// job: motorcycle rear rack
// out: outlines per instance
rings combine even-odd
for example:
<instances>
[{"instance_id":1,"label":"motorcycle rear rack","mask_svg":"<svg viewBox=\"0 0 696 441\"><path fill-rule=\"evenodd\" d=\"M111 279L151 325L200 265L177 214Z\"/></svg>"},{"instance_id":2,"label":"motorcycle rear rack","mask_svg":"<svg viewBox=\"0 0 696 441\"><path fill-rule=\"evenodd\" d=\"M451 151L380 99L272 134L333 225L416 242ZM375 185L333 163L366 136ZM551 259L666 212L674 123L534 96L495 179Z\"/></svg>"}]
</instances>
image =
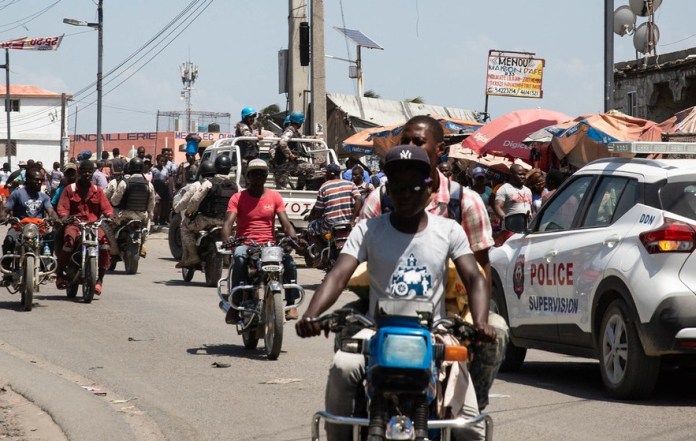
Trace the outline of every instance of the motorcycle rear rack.
<instances>
[{"instance_id":1,"label":"motorcycle rear rack","mask_svg":"<svg viewBox=\"0 0 696 441\"><path fill-rule=\"evenodd\" d=\"M483 413L473 418L461 418L445 420L428 420L428 429L442 429L441 441L450 441L452 429L462 428L483 422L485 426L485 441L493 441L493 421L490 415ZM340 425L348 425L353 427L353 441L360 441L360 427L369 427L369 420L366 418L358 418L338 416L329 413L325 411L320 411L314 414L312 422L312 430L311 441L320 441L320 422L322 418L328 423Z\"/></svg>"}]
</instances>

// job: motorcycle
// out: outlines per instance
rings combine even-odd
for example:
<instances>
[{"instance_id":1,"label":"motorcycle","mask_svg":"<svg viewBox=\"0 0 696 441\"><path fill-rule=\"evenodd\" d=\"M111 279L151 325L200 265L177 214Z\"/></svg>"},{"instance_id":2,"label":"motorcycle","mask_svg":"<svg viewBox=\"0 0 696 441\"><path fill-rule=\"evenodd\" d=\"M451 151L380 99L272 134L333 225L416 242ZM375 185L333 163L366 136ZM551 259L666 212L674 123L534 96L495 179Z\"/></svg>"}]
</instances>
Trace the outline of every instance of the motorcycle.
<instances>
[{"instance_id":1,"label":"motorcycle","mask_svg":"<svg viewBox=\"0 0 696 441\"><path fill-rule=\"evenodd\" d=\"M103 217L93 222L84 222L76 218L73 217L66 219L65 224L75 224L80 230L80 236L65 271L66 275L65 279L67 284L66 289L67 298L75 298L81 285L82 288L82 295L85 303L91 303L95 294L95 288L98 277L99 244L99 229L102 223L111 221L108 217Z\"/></svg>"},{"instance_id":2,"label":"motorcycle","mask_svg":"<svg viewBox=\"0 0 696 441\"><path fill-rule=\"evenodd\" d=\"M115 234L120 252L119 256L111 256L110 266L109 270L113 271L119 261L124 261L125 269L127 274L136 274L139 266L140 252L142 244L149 231L142 221L133 219L121 224Z\"/></svg>"},{"instance_id":3,"label":"motorcycle","mask_svg":"<svg viewBox=\"0 0 696 441\"><path fill-rule=\"evenodd\" d=\"M340 223L332 224L328 232L321 235L315 234L306 229L303 232L303 239L308 245L303 251L303 255L307 267L321 269L328 271L334 266L335 262L350 234L352 227L351 222Z\"/></svg>"},{"instance_id":4,"label":"motorcycle","mask_svg":"<svg viewBox=\"0 0 696 441\"><path fill-rule=\"evenodd\" d=\"M293 242L291 238L285 236L277 245L269 243L259 244L249 238L238 238L228 245L218 242L218 249L221 254L233 255L235 247L242 245L248 245L249 284L232 287L232 277L233 269L231 264L226 278L220 279L218 283L219 306L226 313L233 309L239 311L240 319L237 325L237 333L242 335L244 346L248 349L256 349L259 340L262 335L268 360L277 360L281 350L283 337L284 312L301 304L304 299L304 289L296 283L282 283L284 247ZM285 306L285 293L286 289L298 289L299 296L294 305ZM234 301L239 298L239 303Z\"/></svg>"},{"instance_id":5,"label":"motorcycle","mask_svg":"<svg viewBox=\"0 0 696 441\"><path fill-rule=\"evenodd\" d=\"M0 270L3 274L13 277L6 287L12 295L20 291L22 308L26 311L31 311L33 304L33 293L39 291L40 285L52 282L55 278L55 273L57 266L56 258L52 256L49 245L45 240L48 230L54 222L50 219L30 218L19 219L12 217L7 220L14 230L20 232L16 238L14 250L0 258Z\"/></svg>"},{"instance_id":6,"label":"motorcycle","mask_svg":"<svg viewBox=\"0 0 696 441\"><path fill-rule=\"evenodd\" d=\"M182 268L182 277L185 282L190 282L196 270L203 271L205 275L205 286L210 287L215 287L222 275L223 265L223 256L218 252L217 243L221 241L222 237L222 227L216 226L209 230L201 230L196 233L196 245L202 262L194 267L188 267Z\"/></svg>"},{"instance_id":7,"label":"motorcycle","mask_svg":"<svg viewBox=\"0 0 696 441\"><path fill-rule=\"evenodd\" d=\"M476 338L475 329L457 317L432 321L433 306L431 302L396 299L379 299L377 306L378 316L375 321L350 309L342 309L312 320L320 323L323 330L340 333L349 327L352 336L362 329L373 329L376 333L367 339L346 338L341 341L341 351L366 355L366 375L363 401L367 410L367 418L343 417L320 411L314 415L312 425L312 441L319 441L320 420L324 419L327 423L352 426L355 440L360 432L367 441L400 440L449 440L453 429L470 427L476 424L484 424L486 441L493 439L493 419L485 413L472 418L436 419L432 407L436 397L438 373L444 361L465 361L469 358L467 345L450 345L442 343L434 336L447 335L467 343Z\"/></svg>"}]
</instances>

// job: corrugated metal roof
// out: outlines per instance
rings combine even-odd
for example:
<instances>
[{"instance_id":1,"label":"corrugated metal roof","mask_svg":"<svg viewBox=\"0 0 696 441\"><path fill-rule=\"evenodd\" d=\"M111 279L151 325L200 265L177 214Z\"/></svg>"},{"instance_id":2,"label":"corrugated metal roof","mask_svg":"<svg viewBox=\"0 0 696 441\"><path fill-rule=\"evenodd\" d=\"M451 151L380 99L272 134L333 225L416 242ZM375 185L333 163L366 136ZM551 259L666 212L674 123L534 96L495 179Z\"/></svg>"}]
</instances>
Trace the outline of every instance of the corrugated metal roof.
<instances>
[{"instance_id":1,"label":"corrugated metal roof","mask_svg":"<svg viewBox=\"0 0 696 441\"><path fill-rule=\"evenodd\" d=\"M361 97L350 95L331 93L326 96L339 108L352 117L356 117L379 126L384 126L403 122L417 115L429 114L471 121L477 121L478 112L471 110L426 104L418 104L400 101Z\"/></svg>"},{"instance_id":2,"label":"corrugated metal roof","mask_svg":"<svg viewBox=\"0 0 696 441\"><path fill-rule=\"evenodd\" d=\"M16 97L25 97L48 98L58 97L59 98L62 94L49 91L36 86L22 85L10 85L10 95ZM0 95L6 95L6 89L5 85L0 85ZM72 97L69 94L68 97Z\"/></svg>"}]
</instances>

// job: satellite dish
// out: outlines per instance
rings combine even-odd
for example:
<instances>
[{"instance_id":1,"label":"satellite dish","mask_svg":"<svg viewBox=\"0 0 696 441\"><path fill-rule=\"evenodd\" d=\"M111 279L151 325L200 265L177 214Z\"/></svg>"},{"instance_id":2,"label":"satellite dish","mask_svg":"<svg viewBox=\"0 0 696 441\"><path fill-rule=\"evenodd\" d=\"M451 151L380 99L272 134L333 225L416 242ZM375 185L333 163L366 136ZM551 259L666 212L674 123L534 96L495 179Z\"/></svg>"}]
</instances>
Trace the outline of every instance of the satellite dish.
<instances>
[{"instance_id":1,"label":"satellite dish","mask_svg":"<svg viewBox=\"0 0 696 441\"><path fill-rule=\"evenodd\" d=\"M644 17L650 15L648 4L651 0L629 0L629 6L632 12L639 16ZM652 12L654 13L662 3L662 0L652 0Z\"/></svg>"},{"instance_id":2,"label":"satellite dish","mask_svg":"<svg viewBox=\"0 0 696 441\"><path fill-rule=\"evenodd\" d=\"M650 22L646 22L637 27L633 36L633 41L635 49L639 52L645 54L653 51L659 40L659 29L656 24Z\"/></svg>"},{"instance_id":3,"label":"satellite dish","mask_svg":"<svg viewBox=\"0 0 696 441\"><path fill-rule=\"evenodd\" d=\"M627 6L621 6L614 11L614 24L613 29L615 34L622 36L627 34L631 32L635 29L636 16L632 10Z\"/></svg>"}]
</instances>

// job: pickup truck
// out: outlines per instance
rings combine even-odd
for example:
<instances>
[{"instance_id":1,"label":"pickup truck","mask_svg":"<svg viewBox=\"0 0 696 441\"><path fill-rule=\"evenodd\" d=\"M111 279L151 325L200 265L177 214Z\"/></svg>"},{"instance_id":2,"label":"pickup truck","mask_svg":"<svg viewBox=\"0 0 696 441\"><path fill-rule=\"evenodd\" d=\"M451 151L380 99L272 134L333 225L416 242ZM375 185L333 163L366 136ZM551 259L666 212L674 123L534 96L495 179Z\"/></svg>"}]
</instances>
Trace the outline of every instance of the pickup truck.
<instances>
[{"instance_id":1,"label":"pickup truck","mask_svg":"<svg viewBox=\"0 0 696 441\"><path fill-rule=\"evenodd\" d=\"M231 155L232 168L229 174L235 178L240 191L245 187L245 180L241 170L241 157L238 145L240 141L252 141L257 142L259 150L259 157L271 165L270 152L280 139L276 137L267 137L259 140L255 137L236 137L220 139L210 146L206 148L200 159L214 161L218 155ZM310 186L312 190L275 189L275 183L271 167L266 186L279 192L284 200L288 217L298 233L307 227L307 223L304 219L305 214L309 212L314 205L317 195L317 191L324 178L324 171L318 171ZM304 150L300 155L307 162L325 165L338 162L335 152L321 139L303 138L290 140L301 142ZM179 231L180 215L176 214L170 223L169 236L169 244L173 257L180 258L180 240ZM297 179L293 177L290 182L295 186Z\"/></svg>"}]
</instances>

